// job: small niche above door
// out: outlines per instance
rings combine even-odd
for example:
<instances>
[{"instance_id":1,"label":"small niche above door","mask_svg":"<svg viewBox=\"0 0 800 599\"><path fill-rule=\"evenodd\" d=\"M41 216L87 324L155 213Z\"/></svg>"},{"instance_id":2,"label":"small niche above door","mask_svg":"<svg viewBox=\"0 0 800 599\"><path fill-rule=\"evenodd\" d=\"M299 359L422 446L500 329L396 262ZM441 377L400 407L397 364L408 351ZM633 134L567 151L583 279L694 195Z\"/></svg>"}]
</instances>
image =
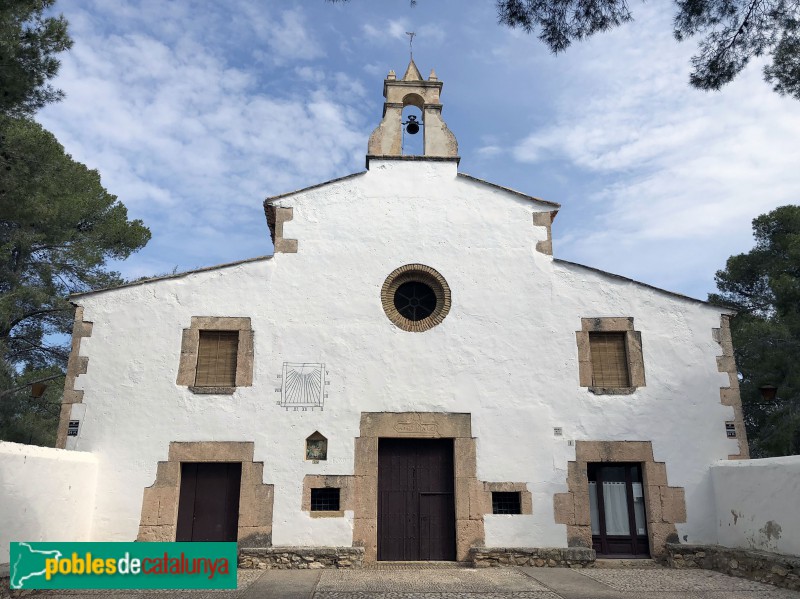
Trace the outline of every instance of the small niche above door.
<instances>
[{"instance_id":1,"label":"small niche above door","mask_svg":"<svg viewBox=\"0 0 800 599\"><path fill-rule=\"evenodd\" d=\"M317 431L316 431L306 439L306 460L312 461L314 463L327 460L328 439Z\"/></svg>"}]
</instances>

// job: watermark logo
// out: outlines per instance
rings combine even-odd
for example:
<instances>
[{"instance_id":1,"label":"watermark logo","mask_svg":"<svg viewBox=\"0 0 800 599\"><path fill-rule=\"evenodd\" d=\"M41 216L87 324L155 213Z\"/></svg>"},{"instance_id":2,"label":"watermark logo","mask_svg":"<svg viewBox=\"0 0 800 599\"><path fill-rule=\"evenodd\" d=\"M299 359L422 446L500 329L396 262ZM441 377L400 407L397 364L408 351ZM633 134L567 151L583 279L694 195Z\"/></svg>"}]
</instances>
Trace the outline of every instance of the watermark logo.
<instances>
[{"instance_id":1,"label":"watermark logo","mask_svg":"<svg viewBox=\"0 0 800 599\"><path fill-rule=\"evenodd\" d=\"M71 543L27 542L11 542L10 547L10 589L235 589L237 580L237 543L142 543L138 542L102 543L78 542Z\"/></svg>"}]
</instances>

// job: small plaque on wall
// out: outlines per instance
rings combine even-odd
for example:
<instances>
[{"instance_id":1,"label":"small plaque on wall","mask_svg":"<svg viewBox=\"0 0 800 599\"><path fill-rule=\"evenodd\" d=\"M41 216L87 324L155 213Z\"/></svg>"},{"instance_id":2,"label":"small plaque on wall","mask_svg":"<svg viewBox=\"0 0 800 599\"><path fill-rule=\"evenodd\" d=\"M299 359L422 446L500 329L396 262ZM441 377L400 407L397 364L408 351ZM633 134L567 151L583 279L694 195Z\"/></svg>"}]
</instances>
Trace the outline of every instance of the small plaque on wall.
<instances>
[{"instance_id":1,"label":"small plaque on wall","mask_svg":"<svg viewBox=\"0 0 800 599\"><path fill-rule=\"evenodd\" d=\"M725 425L726 429L726 433L728 438L736 438L736 434L735 423L731 421L727 421Z\"/></svg>"}]
</instances>

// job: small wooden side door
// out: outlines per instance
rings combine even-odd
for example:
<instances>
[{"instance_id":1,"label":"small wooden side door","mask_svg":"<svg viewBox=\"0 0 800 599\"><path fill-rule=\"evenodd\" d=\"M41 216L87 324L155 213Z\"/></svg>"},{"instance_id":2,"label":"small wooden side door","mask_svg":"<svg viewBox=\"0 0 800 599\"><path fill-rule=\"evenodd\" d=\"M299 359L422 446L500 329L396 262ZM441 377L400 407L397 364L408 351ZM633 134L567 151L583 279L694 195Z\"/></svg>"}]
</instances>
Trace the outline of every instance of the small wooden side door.
<instances>
[{"instance_id":1,"label":"small wooden side door","mask_svg":"<svg viewBox=\"0 0 800 599\"><path fill-rule=\"evenodd\" d=\"M181 480L176 541L224 542L229 541L237 541L241 471L241 463L182 463Z\"/></svg>"}]
</instances>

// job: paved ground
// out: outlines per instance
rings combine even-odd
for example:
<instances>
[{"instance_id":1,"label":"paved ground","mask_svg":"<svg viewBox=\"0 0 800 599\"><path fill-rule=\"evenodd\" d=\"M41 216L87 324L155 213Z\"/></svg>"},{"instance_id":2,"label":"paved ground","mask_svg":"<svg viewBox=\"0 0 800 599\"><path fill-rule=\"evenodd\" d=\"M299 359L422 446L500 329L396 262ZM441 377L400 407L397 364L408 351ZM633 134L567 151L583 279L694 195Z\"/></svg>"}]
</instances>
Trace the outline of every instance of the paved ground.
<instances>
[{"instance_id":1,"label":"paved ground","mask_svg":"<svg viewBox=\"0 0 800 599\"><path fill-rule=\"evenodd\" d=\"M410 598L435 599L800 599L800 593L704 570L638 569L593 569L575 570L556 568L496 568L486 569L452 568L421 568L404 565L396 567L356 570L239 571L239 588L235 591L155 591L143 592L121 591L41 592L24 596L47 597L65 597L69 599L93 599L100 595L120 599L402 599Z\"/></svg>"}]
</instances>

